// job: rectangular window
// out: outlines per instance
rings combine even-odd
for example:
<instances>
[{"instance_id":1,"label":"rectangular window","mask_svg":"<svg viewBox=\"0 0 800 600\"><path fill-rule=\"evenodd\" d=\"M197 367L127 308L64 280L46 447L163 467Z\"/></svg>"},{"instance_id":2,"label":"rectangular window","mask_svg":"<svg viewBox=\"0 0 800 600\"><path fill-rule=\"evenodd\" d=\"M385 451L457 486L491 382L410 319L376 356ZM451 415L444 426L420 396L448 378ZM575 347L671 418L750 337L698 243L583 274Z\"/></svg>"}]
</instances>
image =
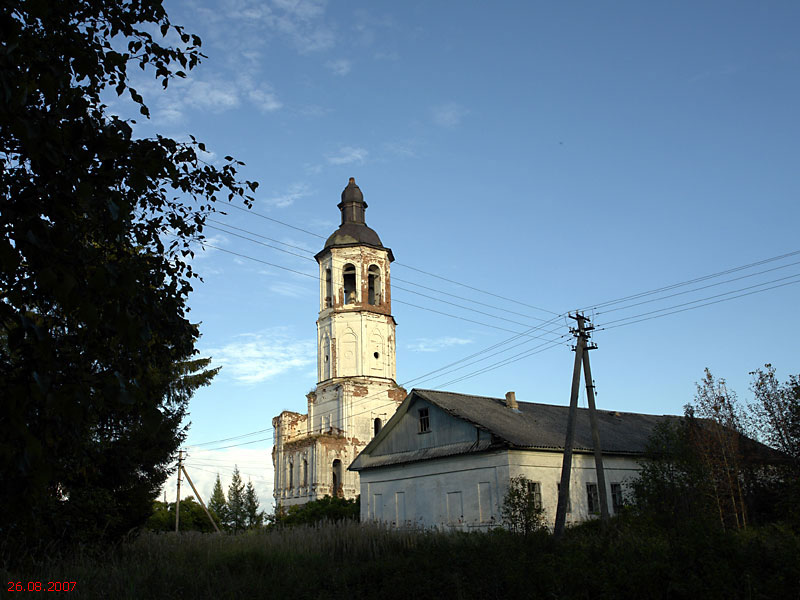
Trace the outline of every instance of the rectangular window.
<instances>
[{"instance_id":1,"label":"rectangular window","mask_svg":"<svg viewBox=\"0 0 800 600\"><path fill-rule=\"evenodd\" d=\"M571 513L571 499L568 495L567 500L567 504L566 513ZM559 496L560 494L560 483L557 484L557 490Z\"/></svg>"},{"instance_id":2,"label":"rectangular window","mask_svg":"<svg viewBox=\"0 0 800 600\"><path fill-rule=\"evenodd\" d=\"M430 428L429 413L428 408L422 408L418 410L419 418L419 433L425 433L430 432Z\"/></svg>"},{"instance_id":3,"label":"rectangular window","mask_svg":"<svg viewBox=\"0 0 800 600\"><path fill-rule=\"evenodd\" d=\"M541 485L540 482L534 482L528 481L528 496L530 501L532 501L534 508L541 510L542 506Z\"/></svg>"},{"instance_id":4,"label":"rectangular window","mask_svg":"<svg viewBox=\"0 0 800 600\"><path fill-rule=\"evenodd\" d=\"M396 520L395 520L397 527L403 527L406 521L405 500L404 492L396 492L395 495Z\"/></svg>"},{"instance_id":5,"label":"rectangular window","mask_svg":"<svg viewBox=\"0 0 800 600\"><path fill-rule=\"evenodd\" d=\"M619 514L623 508L624 502L623 498L622 485L619 483L611 483L611 487L612 505L614 514Z\"/></svg>"},{"instance_id":6,"label":"rectangular window","mask_svg":"<svg viewBox=\"0 0 800 600\"><path fill-rule=\"evenodd\" d=\"M600 506L598 488L596 483L586 483L587 494L587 498L588 510L589 514L600 514Z\"/></svg>"},{"instance_id":7,"label":"rectangular window","mask_svg":"<svg viewBox=\"0 0 800 600\"><path fill-rule=\"evenodd\" d=\"M492 519L492 484L487 481L481 481L478 485L478 512L480 512L481 523L489 523Z\"/></svg>"},{"instance_id":8,"label":"rectangular window","mask_svg":"<svg viewBox=\"0 0 800 600\"><path fill-rule=\"evenodd\" d=\"M372 501L372 519L376 521L382 521L383 517L383 507L382 494L373 494Z\"/></svg>"},{"instance_id":9,"label":"rectangular window","mask_svg":"<svg viewBox=\"0 0 800 600\"><path fill-rule=\"evenodd\" d=\"M457 491L453 492L448 492L446 497L447 507L448 524L459 524L463 519L463 500L461 491Z\"/></svg>"}]
</instances>

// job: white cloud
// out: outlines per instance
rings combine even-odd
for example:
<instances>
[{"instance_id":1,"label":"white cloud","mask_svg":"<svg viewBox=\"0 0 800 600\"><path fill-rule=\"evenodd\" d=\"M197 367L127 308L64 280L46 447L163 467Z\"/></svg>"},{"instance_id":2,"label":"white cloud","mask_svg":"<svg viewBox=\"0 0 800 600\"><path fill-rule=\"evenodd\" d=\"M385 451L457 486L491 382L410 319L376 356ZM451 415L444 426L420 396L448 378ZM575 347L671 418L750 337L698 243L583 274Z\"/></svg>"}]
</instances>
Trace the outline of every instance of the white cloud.
<instances>
[{"instance_id":1,"label":"white cloud","mask_svg":"<svg viewBox=\"0 0 800 600\"><path fill-rule=\"evenodd\" d=\"M309 298L310 294L315 294L316 290L309 287L287 282L283 282L270 285L268 290L274 294L292 298Z\"/></svg>"},{"instance_id":2,"label":"white cloud","mask_svg":"<svg viewBox=\"0 0 800 600\"><path fill-rule=\"evenodd\" d=\"M454 102L450 102L433 108L432 114L434 123L440 126L450 128L458 126L462 121L465 116L469 114L469 110L462 106Z\"/></svg>"},{"instance_id":3,"label":"white cloud","mask_svg":"<svg viewBox=\"0 0 800 600\"><path fill-rule=\"evenodd\" d=\"M417 158L417 153L415 149L416 143L412 141L413 142L389 142L384 144L384 148L386 152L404 158Z\"/></svg>"},{"instance_id":4,"label":"white cloud","mask_svg":"<svg viewBox=\"0 0 800 600\"><path fill-rule=\"evenodd\" d=\"M262 89L252 89L247 92L249 100L260 110L267 112L271 112L280 109L283 105L273 92Z\"/></svg>"},{"instance_id":5,"label":"white cloud","mask_svg":"<svg viewBox=\"0 0 800 600\"><path fill-rule=\"evenodd\" d=\"M199 80L190 80L189 84L184 97L184 101L186 105L213 112L220 112L239 106L239 100L236 89L232 84L219 81L215 82Z\"/></svg>"},{"instance_id":6,"label":"white cloud","mask_svg":"<svg viewBox=\"0 0 800 600\"><path fill-rule=\"evenodd\" d=\"M415 341L414 343L407 345L407 348L413 351L424 352L437 352L450 347L471 344L473 340L454 337L444 337L442 338L433 339L427 338L421 338Z\"/></svg>"},{"instance_id":7,"label":"white cloud","mask_svg":"<svg viewBox=\"0 0 800 600\"><path fill-rule=\"evenodd\" d=\"M290 206L297 200L301 199L310 195L311 193L310 187L305 183L299 182L301 183L295 183L289 186L286 191L273 196L267 199L266 202L275 207L282 208Z\"/></svg>"},{"instance_id":8,"label":"white cloud","mask_svg":"<svg viewBox=\"0 0 800 600\"><path fill-rule=\"evenodd\" d=\"M194 259L195 261L204 259L209 257L209 256L217 251L217 247L224 246L229 240L227 237L221 234L215 234L217 235L206 236L202 244L198 243L195 249L195 255ZM213 248L209 246L214 246Z\"/></svg>"},{"instance_id":9,"label":"white cloud","mask_svg":"<svg viewBox=\"0 0 800 600\"><path fill-rule=\"evenodd\" d=\"M363 164L368 154L366 149L358 147L345 146L337 154L327 156L327 160L330 164L337 165L353 164L354 163Z\"/></svg>"},{"instance_id":10,"label":"white cloud","mask_svg":"<svg viewBox=\"0 0 800 600\"><path fill-rule=\"evenodd\" d=\"M213 364L223 366L222 374L232 377L237 383L246 384L261 383L271 378L297 368L309 366L315 361L315 340L299 340L291 337L283 330L279 328L259 333L242 334L235 337L233 341L220 348L207 350L213 358Z\"/></svg>"},{"instance_id":11,"label":"white cloud","mask_svg":"<svg viewBox=\"0 0 800 600\"><path fill-rule=\"evenodd\" d=\"M326 62L326 67L336 75L340 76L344 76L348 74L352 70L352 65L351 61L344 59L339 59Z\"/></svg>"},{"instance_id":12,"label":"white cloud","mask_svg":"<svg viewBox=\"0 0 800 600\"><path fill-rule=\"evenodd\" d=\"M185 467L204 502L208 505L218 473L224 492L227 493L234 467L238 466L242 478L245 483L250 480L257 492L261 509L271 514L273 507L274 470L269 449L241 447L218 450L207 450L202 447L189 446ZM164 485L158 499L162 500L166 491L167 502L174 502L176 498L176 491L177 476L173 473ZM271 430L251 437L228 442L232 444L267 438L261 445L268 444L272 434ZM182 477L181 497L195 496L188 482ZM243 424L246 428L253 424ZM269 427L269 423L263 427Z\"/></svg>"}]
</instances>

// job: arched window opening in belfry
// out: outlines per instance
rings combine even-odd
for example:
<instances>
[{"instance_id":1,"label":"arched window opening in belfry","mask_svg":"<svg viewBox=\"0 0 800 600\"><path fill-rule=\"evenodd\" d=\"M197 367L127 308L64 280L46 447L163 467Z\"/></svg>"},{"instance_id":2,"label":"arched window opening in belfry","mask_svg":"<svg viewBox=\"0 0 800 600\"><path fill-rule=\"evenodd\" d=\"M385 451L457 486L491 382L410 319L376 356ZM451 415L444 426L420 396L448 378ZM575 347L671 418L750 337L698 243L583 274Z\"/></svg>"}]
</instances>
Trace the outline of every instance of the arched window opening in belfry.
<instances>
[{"instance_id":1,"label":"arched window opening in belfry","mask_svg":"<svg viewBox=\"0 0 800 600\"><path fill-rule=\"evenodd\" d=\"M342 464L339 459L335 459L332 464L332 497L343 497L342 474Z\"/></svg>"},{"instance_id":2,"label":"arched window opening in belfry","mask_svg":"<svg viewBox=\"0 0 800 600\"><path fill-rule=\"evenodd\" d=\"M375 418L374 421L374 436L375 436L380 432L382 425L381 419L379 418Z\"/></svg>"},{"instance_id":3,"label":"arched window opening in belfry","mask_svg":"<svg viewBox=\"0 0 800 600\"><path fill-rule=\"evenodd\" d=\"M294 473L293 472L293 462L289 461L289 489L293 489L294 485L293 478Z\"/></svg>"},{"instance_id":4,"label":"arched window opening in belfry","mask_svg":"<svg viewBox=\"0 0 800 600\"><path fill-rule=\"evenodd\" d=\"M347 263L343 268L344 304L353 304L357 301L356 294L356 270L354 265Z\"/></svg>"},{"instance_id":5,"label":"arched window opening in belfry","mask_svg":"<svg viewBox=\"0 0 800 600\"><path fill-rule=\"evenodd\" d=\"M375 265L371 265L368 270L368 303L371 305L381 305L381 280L379 267Z\"/></svg>"},{"instance_id":6,"label":"arched window opening in belfry","mask_svg":"<svg viewBox=\"0 0 800 600\"><path fill-rule=\"evenodd\" d=\"M307 486L308 482L308 463L306 459L304 459L303 462L303 486Z\"/></svg>"},{"instance_id":7,"label":"arched window opening in belfry","mask_svg":"<svg viewBox=\"0 0 800 600\"><path fill-rule=\"evenodd\" d=\"M330 308L332 305L332 299L333 293L331 268L329 267L325 269L325 293L324 308Z\"/></svg>"}]
</instances>

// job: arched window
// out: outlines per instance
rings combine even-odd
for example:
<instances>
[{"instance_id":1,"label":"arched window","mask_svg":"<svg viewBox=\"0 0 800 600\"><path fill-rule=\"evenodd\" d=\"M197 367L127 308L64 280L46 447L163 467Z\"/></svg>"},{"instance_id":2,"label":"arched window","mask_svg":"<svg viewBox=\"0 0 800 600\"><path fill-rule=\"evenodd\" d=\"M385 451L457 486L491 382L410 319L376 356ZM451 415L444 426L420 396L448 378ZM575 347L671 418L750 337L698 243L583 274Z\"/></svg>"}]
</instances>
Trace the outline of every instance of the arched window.
<instances>
[{"instance_id":1,"label":"arched window","mask_svg":"<svg viewBox=\"0 0 800 600\"><path fill-rule=\"evenodd\" d=\"M342 482L342 464L339 459L335 459L332 464L332 497L343 497Z\"/></svg>"},{"instance_id":2,"label":"arched window","mask_svg":"<svg viewBox=\"0 0 800 600\"><path fill-rule=\"evenodd\" d=\"M375 418L374 421L374 437L378 434L381 429L382 425L381 419L379 418Z\"/></svg>"},{"instance_id":3,"label":"arched window","mask_svg":"<svg viewBox=\"0 0 800 600\"><path fill-rule=\"evenodd\" d=\"M294 485L293 484L293 463L291 460L289 463L289 489L293 489Z\"/></svg>"},{"instance_id":4,"label":"arched window","mask_svg":"<svg viewBox=\"0 0 800 600\"><path fill-rule=\"evenodd\" d=\"M381 280L379 267L375 265L371 265L368 270L368 304L377 306L381 304Z\"/></svg>"},{"instance_id":5,"label":"arched window","mask_svg":"<svg viewBox=\"0 0 800 600\"><path fill-rule=\"evenodd\" d=\"M325 291L324 308L330 308L332 305L332 298L333 294L332 289L332 281L331 268L329 267L325 269Z\"/></svg>"},{"instance_id":6,"label":"arched window","mask_svg":"<svg viewBox=\"0 0 800 600\"><path fill-rule=\"evenodd\" d=\"M356 270L353 264L347 263L343 268L344 304L353 304L357 301L356 286Z\"/></svg>"},{"instance_id":7,"label":"arched window","mask_svg":"<svg viewBox=\"0 0 800 600\"><path fill-rule=\"evenodd\" d=\"M303 462L303 486L307 486L308 472L308 463L306 459L304 459Z\"/></svg>"}]
</instances>

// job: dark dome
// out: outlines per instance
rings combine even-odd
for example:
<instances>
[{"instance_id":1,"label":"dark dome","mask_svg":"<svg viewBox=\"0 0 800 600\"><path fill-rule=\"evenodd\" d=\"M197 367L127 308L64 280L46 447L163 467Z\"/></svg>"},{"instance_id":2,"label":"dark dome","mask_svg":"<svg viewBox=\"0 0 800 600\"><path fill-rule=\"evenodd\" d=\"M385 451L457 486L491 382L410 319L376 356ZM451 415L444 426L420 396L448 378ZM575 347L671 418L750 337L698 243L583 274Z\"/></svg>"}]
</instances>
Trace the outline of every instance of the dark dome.
<instances>
[{"instance_id":1,"label":"dark dome","mask_svg":"<svg viewBox=\"0 0 800 600\"><path fill-rule=\"evenodd\" d=\"M348 246L361 244L383 248L381 241L377 233L365 224L365 211L368 205L364 200L360 188L356 185L355 180L351 177L341 196L341 201L338 205L342 216L342 222L339 228L326 240L325 249L336 246Z\"/></svg>"},{"instance_id":2,"label":"dark dome","mask_svg":"<svg viewBox=\"0 0 800 600\"><path fill-rule=\"evenodd\" d=\"M380 239L376 232L364 224L349 222L341 225L326 241L325 248L336 246L359 244L364 244L379 247L383 247Z\"/></svg>"}]
</instances>

